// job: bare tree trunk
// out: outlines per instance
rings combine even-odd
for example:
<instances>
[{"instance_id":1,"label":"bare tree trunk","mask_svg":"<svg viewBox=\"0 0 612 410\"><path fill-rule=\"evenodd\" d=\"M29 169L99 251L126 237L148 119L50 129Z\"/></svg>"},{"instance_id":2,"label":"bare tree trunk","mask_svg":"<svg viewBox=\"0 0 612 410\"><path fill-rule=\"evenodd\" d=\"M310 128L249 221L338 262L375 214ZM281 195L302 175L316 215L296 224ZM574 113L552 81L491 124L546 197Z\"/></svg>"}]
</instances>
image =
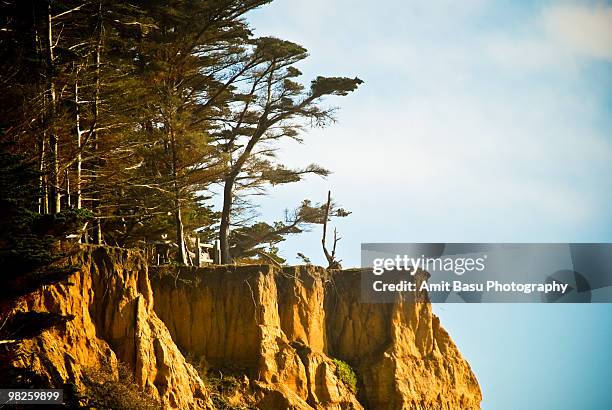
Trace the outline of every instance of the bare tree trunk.
<instances>
[{"instance_id":1,"label":"bare tree trunk","mask_svg":"<svg viewBox=\"0 0 612 410\"><path fill-rule=\"evenodd\" d=\"M326 245L327 221L328 223L330 209L331 205L331 191L328 191L328 196L325 211L323 225L322 241L321 241L324 254L328 262L328 265L332 263L333 257L328 251Z\"/></svg>"},{"instance_id":2,"label":"bare tree trunk","mask_svg":"<svg viewBox=\"0 0 612 410\"><path fill-rule=\"evenodd\" d=\"M58 141L56 133L52 130L50 134L50 149L51 159L50 182L50 203L51 207L50 212L53 213L57 213L61 212L61 196L59 190L59 175L58 152Z\"/></svg>"},{"instance_id":3,"label":"bare tree trunk","mask_svg":"<svg viewBox=\"0 0 612 410\"><path fill-rule=\"evenodd\" d=\"M77 68L74 88L75 110L75 133L77 149L75 192L75 205L76 209L81 209L82 205L82 197L81 188L82 184L81 180L82 176L82 132L80 126L79 90L78 81L78 68Z\"/></svg>"},{"instance_id":4,"label":"bare tree trunk","mask_svg":"<svg viewBox=\"0 0 612 410\"><path fill-rule=\"evenodd\" d=\"M185 245L184 230L182 220L182 214L180 202L179 198L175 198L175 208L176 206L175 214L176 232L178 249L177 262L183 265L188 265L187 253Z\"/></svg>"},{"instance_id":5,"label":"bare tree trunk","mask_svg":"<svg viewBox=\"0 0 612 410\"><path fill-rule=\"evenodd\" d=\"M69 210L72 206L71 201L71 193L70 180L69 169L65 169L65 189L66 205Z\"/></svg>"},{"instance_id":6,"label":"bare tree trunk","mask_svg":"<svg viewBox=\"0 0 612 410\"><path fill-rule=\"evenodd\" d=\"M233 164L229 164L230 171L224 182L223 205L220 225L219 236L221 251L221 264L228 264L232 262L231 252L230 251L229 240L231 229L231 214L233 203L233 194L235 182L244 164L251 154L255 146L265 131L266 127L260 125L249 141L243 152ZM265 122L261 118L259 122Z\"/></svg>"},{"instance_id":7,"label":"bare tree trunk","mask_svg":"<svg viewBox=\"0 0 612 410\"><path fill-rule=\"evenodd\" d=\"M170 126L170 130L172 157L172 171L174 194L174 198L176 233L176 242L178 247L177 262L184 265L188 265L187 254L185 247L184 230L182 220L182 213L180 197L179 170L179 162L174 131Z\"/></svg>"},{"instance_id":8,"label":"bare tree trunk","mask_svg":"<svg viewBox=\"0 0 612 410\"><path fill-rule=\"evenodd\" d=\"M44 214L48 214L50 212L49 207L49 198L48 179L46 175L43 175L42 179L43 187L43 212Z\"/></svg>"},{"instance_id":9,"label":"bare tree trunk","mask_svg":"<svg viewBox=\"0 0 612 410\"><path fill-rule=\"evenodd\" d=\"M41 127L39 131L39 137L37 142L38 156L37 154L39 177L39 189L38 210L39 214L44 214L48 213L48 201L45 176L44 177L45 167L45 155L47 135L46 128L46 85L41 85L40 81L37 84L37 91L39 95L42 95L42 110L39 116L39 123ZM45 55L45 46L43 45L39 30L38 21L34 7L35 36L36 52L39 61L44 61ZM41 73L43 67L41 65Z\"/></svg>"},{"instance_id":10,"label":"bare tree trunk","mask_svg":"<svg viewBox=\"0 0 612 410\"><path fill-rule=\"evenodd\" d=\"M39 213L44 214L48 213L48 200L45 180L44 176L45 164L45 148L47 135L46 132L42 131L38 142L38 159L39 183L40 195L39 202Z\"/></svg>"},{"instance_id":11,"label":"bare tree trunk","mask_svg":"<svg viewBox=\"0 0 612 410\"><path fill-rule=\"evenodd\" d=\"M226 264L231 263L231 259L229 243L231 216L232 203L233 201L233 186L236 178L230 175L225 181L224 185L223 204L220 226L219 236L221 251L221 263Z\"/></svg>"},{"instance_id":12,"label":"bare tree trunk","mask_svg":"<svg viewBox=\"0 0 612 410\"><path fill-rule=\"evenodd\" d=\"M102 3L100 0L98 7L98 22L99 28L98 41L95 54L95 85L93 105L93 127L92 136L94 153L97 153L99 146L98 140L99 136L97 131L98 125L100 98L100 77L101 55L103 36ZM93 201L92 208L93 212L96 217L94 228L94 242L99 245L103 243L101 223L98 212L100 197L99 176L97 173L99 166L97 157L92 168L94 194L92 196Z\"/></svg>"},{"instance_id":13,"label":"bare tree trunk","mask_svg":"<svg viewBox=\"0 0 612 410\"><path fill-rule=\"evenodd\" d=\"M332 203L331 200L331 191L328 191L328 195L326 204L323 224L323 228L322 241L321 241L324 254L328 262L328 269L341 269L340 261L336 260L336 250L337 244L340 239L337 235L337 231L334 227L333 246L331 254L327 248L326 243L327 225L329 218Z\"/></svg>"},{"instance_id":14,"label":"bare tree trunk","mask_svg":"<svg viewBox=\"0 0 612 410\"><path fill-rule=\"evenodd\" d=\"M48 83L49 113L49 146L51 166L50 169L50 197L51 213L57 213L61 211L61 196L59 190L59 165L58 142L58 138L55 127L56 105L56 95L55 84L53 78L55 74L54 69L54 52L51 4L49 4L47 10L47 66Z\"/></svg>"}]
</instances>

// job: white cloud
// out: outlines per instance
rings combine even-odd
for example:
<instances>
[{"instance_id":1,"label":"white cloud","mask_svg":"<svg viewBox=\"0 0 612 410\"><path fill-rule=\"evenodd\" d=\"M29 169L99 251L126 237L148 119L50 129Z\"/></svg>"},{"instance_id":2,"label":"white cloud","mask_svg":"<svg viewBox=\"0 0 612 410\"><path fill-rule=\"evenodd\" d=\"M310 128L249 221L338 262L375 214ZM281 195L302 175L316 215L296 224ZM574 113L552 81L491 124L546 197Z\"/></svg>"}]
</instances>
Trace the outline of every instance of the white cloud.
<instances>
[{"instance_id":1,"label":"white cloud","mask_svg":"<svg viewBox=\"0 0 612 410\"><path fill-rule=\"evenodd\" d=\"M565 47L576 53L591 57L612 61L612 7L600 5L593 6L561 5L545 10L543 17L543 24L550 37L558 43L560 47Z\"/></svg>"},{"instance_id":2,"label":"white cloud","mask_svg":"<svg viewBox=\"0 0 612 410\"><path fill-rule=\"evenodd\" d=\"M492 34L486 42L485 47L493 61L510 70L523 70L532 71L558 69L562 71L573 71L594 59L608 61L612 61L612 7L597 5L556 5L544 9L542 12L525 21L524 26L519 34L515 29L510 33Z\"/></svg>"},{"instance_id":3,"label":"white cloud","mask_svg":"<svg viewBox=\"0 0 612 410\"><path fill-rule=\"evenodd\" d=\"M286 23L281 15L272 13L272 33L303 41L312 53L305 65L306 78L318 74L357 74L366 81L359 91L343 99L330 99L331 105L341 105L338 123L324 130L312 130L302 146L287 143L280 152L283 162L296 167L313 160L335 172L326 180L311 178L306 183L274 188L262 202L262 214L270 220L282 216L282 210L306 198L322 200L329 188L340 203L355 213L340 223L344 261L349 265L358 263L359 241L575 240L580 233L590 241L589 230L607 221L607 193L612 185L612 147L610 129L601 125L602 105L595 92L601 86L582 71L595 58L603 58L600 28L586 20L602 11L603 7L580 8L591 12L579 13L569 6L537 7L516 26L516 15L511 26L479 26L478 14L488 4L474 1L471 11L454 19L456 12L447 10L445 1L411 3L393 8L356 6L352 9L347 1L327 2L330 7L320 11L321 0L317 0L316 12L288 13L292 20ZM309 235L286 243L287 255L295 255L296 249L314 255L320 254L319 229ZM587 32L580 42L570 35L574 23ZM349 10L339 23L341 10Z\"/></svg>"},{"instance_id":4,"label":"white cloud","mask_svg":"<svg viewBox=\"0 0 612 410\"><path fill-rule=\"evenodd\" d=\"M566 68L572 62L570 54L550 42L549 39L543 38L528 37L520 39L514 37L498 36L490 39L487 49L490 57L501 66L513 70L524 70L531 71L544 69L548 69L552 67L562 65Z\"/></svg>"}]
</instances>

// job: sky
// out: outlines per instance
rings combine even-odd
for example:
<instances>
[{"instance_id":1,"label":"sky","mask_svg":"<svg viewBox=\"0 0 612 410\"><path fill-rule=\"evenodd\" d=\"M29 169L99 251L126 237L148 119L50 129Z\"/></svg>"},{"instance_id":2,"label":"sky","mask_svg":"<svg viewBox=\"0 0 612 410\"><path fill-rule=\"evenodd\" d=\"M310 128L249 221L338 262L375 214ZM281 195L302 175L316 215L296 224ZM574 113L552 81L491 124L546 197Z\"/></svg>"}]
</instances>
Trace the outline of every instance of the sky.
<instances>
[{"instance_id":1,"label":"sky","mask_svg":"<svg viewBox=\"0 0 612 410\"><path fill-rule=\"evenodd\" d=\"M309 50L311 56L299 65L305 85L317 75L359 77L365 81L358 91L346 97L329 98L325 103L339 107L336 124L306 132L303 145L292 141L280 145L279 158L289 166L304 166L313 161L334 171L327 179L312 177L301 183L271 188L268 196L257 199L262 220L282 220L284 209L296 207L304 198L323 203L329 188L337 202L353 214L334 223L341 236L337 251L345 267L358 266L361 242L612 242L612 79L612 3L604 2L449 0L412 1L278 0L251 13L248 18L258 36L275 36L301 44ZM612 407L612 390L607 387L612 377L612 305L449 305L435 305L435 310L475 372L483 391L484 409L603 409ZM296 252L303 252L316 263L323 264L319 229L287 239L280 248L288 263L298 263Z\"/></svg>"}]
</instances>

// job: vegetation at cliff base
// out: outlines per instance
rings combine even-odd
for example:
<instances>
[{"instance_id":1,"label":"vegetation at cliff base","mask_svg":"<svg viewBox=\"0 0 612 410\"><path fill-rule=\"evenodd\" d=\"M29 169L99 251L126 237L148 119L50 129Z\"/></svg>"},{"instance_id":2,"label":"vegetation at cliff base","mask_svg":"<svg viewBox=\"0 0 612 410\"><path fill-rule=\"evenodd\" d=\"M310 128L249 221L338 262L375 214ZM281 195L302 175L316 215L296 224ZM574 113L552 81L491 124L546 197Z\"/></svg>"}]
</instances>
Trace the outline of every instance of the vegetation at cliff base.
<instances>
[{"instance_id":1,"label":"vegetation at cliff base","mask_svg":"<svg viewBox=\"0 0 612 410\"><path fill-rule=\"evenodd\" d=\"M110 368L88 369L84 374L83 382L87 389L86 393L79 395L80 407L83 408L115 409L134 410L160 410L164 408L160 403L153 399L150 394L143 392L133 380L133 375L131 369L122 363L118 363L117 372L113 372Z\"/></svg>"}]
</instances>

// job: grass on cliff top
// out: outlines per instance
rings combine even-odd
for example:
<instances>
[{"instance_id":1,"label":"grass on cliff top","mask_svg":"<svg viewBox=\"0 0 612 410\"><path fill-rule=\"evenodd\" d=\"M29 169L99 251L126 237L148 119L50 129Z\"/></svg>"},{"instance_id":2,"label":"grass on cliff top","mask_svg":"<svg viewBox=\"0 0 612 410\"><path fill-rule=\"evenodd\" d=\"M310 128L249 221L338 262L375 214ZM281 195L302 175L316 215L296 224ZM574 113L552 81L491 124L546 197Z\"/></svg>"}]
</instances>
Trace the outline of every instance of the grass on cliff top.
<instances>
[{"instance_id":1,"label":"grass on cliff top","mask_svg":"<svg viewBox=\"0 0 612 410\"><path fill-rule=\"evenodd\" d=\"M356 374L349 364L341 360L336 358L331 358L336 366L336 375L355 395L357 392L357 378Z\"/></svg>"}]
</instances>

